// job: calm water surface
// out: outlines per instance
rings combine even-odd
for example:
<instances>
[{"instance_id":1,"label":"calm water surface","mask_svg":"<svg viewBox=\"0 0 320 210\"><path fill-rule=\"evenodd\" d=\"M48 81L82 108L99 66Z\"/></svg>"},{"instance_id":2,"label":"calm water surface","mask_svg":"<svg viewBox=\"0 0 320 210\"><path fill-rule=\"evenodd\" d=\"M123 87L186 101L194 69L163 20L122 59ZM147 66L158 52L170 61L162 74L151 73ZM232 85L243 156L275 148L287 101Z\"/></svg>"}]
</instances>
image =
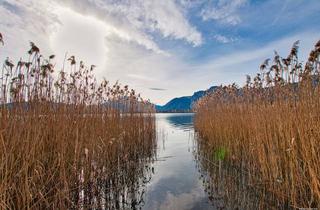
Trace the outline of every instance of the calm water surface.
<instances>
[{"instance_id":1,"label":"calm water surface","mask_svg":"<svg viewBox=\"0 0 320 210\"><path fill-rule=\"evenodd\" d=\"M186 114L156 114L158 137L157 160L154 164L154 174L152 177L151 181L147 186L145 198L145 204L142 209L148 210L153 209L215 209L210 203L207 195L206 194L200 178L200 174L197 169L193 154L195 141L194 140L193 118L193 114Z\"/></svg>"}]
</instances>

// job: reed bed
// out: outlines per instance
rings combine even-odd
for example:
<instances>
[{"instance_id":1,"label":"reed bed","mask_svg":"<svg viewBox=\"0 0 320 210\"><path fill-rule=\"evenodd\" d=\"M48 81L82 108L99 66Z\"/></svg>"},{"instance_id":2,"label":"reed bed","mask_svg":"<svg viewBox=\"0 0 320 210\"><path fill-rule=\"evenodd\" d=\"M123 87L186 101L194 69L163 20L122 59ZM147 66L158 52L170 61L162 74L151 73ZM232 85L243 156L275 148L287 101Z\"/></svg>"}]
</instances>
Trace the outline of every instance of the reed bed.
<instances>
[{"instance_id":1,"label":"reed bed","mask_svg":"<svg viewBox=\"0 0 320 210\"><path fill-rule=\"evenodd\" d=\"M320 208L320 114L320 88L319 83L320 63L320 41L316 43L310 54L308 59L304 64L298 60L298 47L298 40L293 46L288 56L283 59L276 51L273 60L268 59L261 64L259 73L251 80L249 75L245 86L240 88L234 84L220 87L200 99L195 105L195 126L200 138L199 141L200 155L204 161L208 161L216 164L202 164L205 171L212 170L219 161L223 170L230 171L230 167L234 169L233 177L247 177L240 183L257 192L260 199L271 198L277 208ZM238 193L246 193L245 190Z\"/></svg>"},{"instance_id":2,"label":"reed bed","mask_svg":"<svg viewBox=\"0 0 320 210\"><path fill-rule=\"evenodd\" d=\"M15 65L8 57L4 62L1 74L0 98L1 102L0 113L0 209L136 209L143 204L144 185L148 182L153 172L151 165L156 151L154 106L126 86L121 86L118 82L111 86L105 79L99 84L93 73L95 66L87 67L82 61L78 62L74 56L70 56L61 71L57 72L54 62L54 54L45 59L40 53L40 49L32 42L27 61L20 60ZM4 41L1 34L0 42Z\"/></svg>"},{"instance_id":3,"label":"reed bed","mask_svg":"<svg viewBox=\"0 0 320 210\"><path fill-rule=\"evenodd\" d=\"M240 172L240 169L235 165L229 162L220 161L215 158L211 159L212 155L211 148L208 144L207 141L200 137L195 139L198 143L195 149L194 154L198 171L200 175L200 179L210 202L215 209L266 209L270 210L285 209L295 209L289 206L285 206L277 200L277 197L273 194L266 192L266 189L260 186L249 183L249 174L244 171Z\"/></svg>"}]
</instances>

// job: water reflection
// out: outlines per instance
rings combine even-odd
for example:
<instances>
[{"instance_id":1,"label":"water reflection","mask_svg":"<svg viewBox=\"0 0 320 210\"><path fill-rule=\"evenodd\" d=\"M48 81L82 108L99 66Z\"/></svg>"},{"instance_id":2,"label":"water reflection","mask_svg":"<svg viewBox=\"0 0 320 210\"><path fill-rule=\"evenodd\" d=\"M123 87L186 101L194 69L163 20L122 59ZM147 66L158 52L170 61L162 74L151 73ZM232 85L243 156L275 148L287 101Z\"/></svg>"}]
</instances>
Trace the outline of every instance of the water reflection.
<instances>
[{"instance_id":1,"label":"water reflection","mask_svg":"<svg viewBox=\"0 0 320 210\"><path fill-rule=\"evenodd\" d=\"M197 147L194 153L198 170L201 175L201 179L207 195L213 206L214 206L218 209L292 209L288 206L284 206L275 202L275 199L264 191L262 186L253 185L247 172L240 166L232 165L224 161L220 161L212 159L212 152L207 144L208 143L199 137L197 140Z\"/></svg>"},{"instance_id":2,"label":"water reflection","mask_svg":"<svg viewBox=\"0 0 320 210\"><path fill-rule=\"evenodd\" d=\"M183 113L185 114L157 114L156 118L158 134L158 148L157 150L158 158L154 166L155 170L155 174L152 178L151 182L148 186L145 199L146 203L143 209L159 209L163 210L168 209L213 209L204 190L201 179L199 179L199 174L196 169L196 164L192 153L194 145L193 114Z\"/></svg>"},{"instance_id":3,"label":"water reflection","mask_svg":"<svg viewBox=\"0 0 320 210\"><path fill-rule=\"evenodd\" d=\"M175 114L170 114L165 116L166 120L173 126L179 129L186 130L194 129L193 128L193 122L194 114L192 113L180 113Z\"/></svg>"}]
</instances>

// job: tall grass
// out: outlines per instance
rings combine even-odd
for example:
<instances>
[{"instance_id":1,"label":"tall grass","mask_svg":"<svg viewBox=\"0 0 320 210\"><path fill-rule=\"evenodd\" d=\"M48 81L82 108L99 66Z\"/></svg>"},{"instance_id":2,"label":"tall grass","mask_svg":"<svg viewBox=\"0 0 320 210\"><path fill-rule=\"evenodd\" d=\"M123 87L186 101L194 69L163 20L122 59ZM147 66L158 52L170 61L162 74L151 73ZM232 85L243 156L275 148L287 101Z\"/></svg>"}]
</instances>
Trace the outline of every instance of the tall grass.
<instances>
[{"instance_id":1,"label":"tall grass","mask_svg":"<svg viewBox=\"0 0 320 210\"><path fill-rule=\"evenodd\" d=\"M276 51L273 60L267 59L260 67L260 72L252 79L247 75L247 84L241 89L234 84L222 87L200 99L195 106L195 126L201 138L198 142L203 145L201 155L204 159L215 162L217 152L224 149L225 153L222 163L226 167L234 167L237 172L246 176L246 185L270 197L284 208L313 207L320 208L320 110L320 88L319 83L320 63L320 40L309 55L308 61L304 64L298 60L298 42L294 43L289 55L285 58L280 57Z\"/></svg>"},{"instance_id":2,"label":"tall grass","mask_svg":"<svg viewBox=\"0 0 320 210\"><path fill-rule=\"evenodd\" d=\"M0 209L65 209L94 208L119 209L136 208L143 203L144 186L152 174L150 163L155 155L155 134L154 109L152 105L126 86L122 86L118 83L110 86L105 79L99 84L93 74L94 66L87 67L82 61L78 62L74 56L70 57L62 70L55 74L54 54L45 59L40 53L40 49L32 42L27 61L21 60L15 64L8 58L4 62L1 73L0 88L1 99L0 118ZM0 42L4 41L1 34Z\"/></svg>"},{"instance_id":3,"label":"tall grass","mask_svg":"<svg viewBox=\"0 0 320 210\"><path fill-rule=\"evenodd\" d=\"M263 189L259 189L247 183L248 176L244 173L240 173L236 167L231 167L226 165L219 167L218 161L214 160L210 160L211 153L210 150L205 142L198 143L194 153L198 170L201 175L200 179L210 202L214 209L269 209L267 210L276 209L281 209L274 197L266 195L263 191ZM201 141L204 139L197 139L197 141Z\"/></svg>"}]
</instances>

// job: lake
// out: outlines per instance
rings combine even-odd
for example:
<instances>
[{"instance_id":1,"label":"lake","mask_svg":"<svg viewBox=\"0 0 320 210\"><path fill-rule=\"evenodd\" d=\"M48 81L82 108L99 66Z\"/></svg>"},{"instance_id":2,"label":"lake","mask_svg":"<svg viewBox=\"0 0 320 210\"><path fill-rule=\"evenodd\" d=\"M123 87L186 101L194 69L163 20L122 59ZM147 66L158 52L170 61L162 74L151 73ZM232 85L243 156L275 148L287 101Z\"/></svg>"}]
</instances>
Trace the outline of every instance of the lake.
<instances>
[{"instance_id":1,"label":"lake","mask_svg":"<svg viewBox=\"0 0 320 210\"><path fill-rule=\"evenodd\" d=\"M144 200L146 204L141 208L146 210L153 209L159 209L163 210L168 209L214 209L209 200L202 183L201 174L198 172L194 154L196 142L194 136L193 118L194 114L190 113L176 113L164 114L160 113L156 114L157 136L157 159L154 164L154 174L150 182L146 187L146 192Z\"/></svg>"}]
</instances>

